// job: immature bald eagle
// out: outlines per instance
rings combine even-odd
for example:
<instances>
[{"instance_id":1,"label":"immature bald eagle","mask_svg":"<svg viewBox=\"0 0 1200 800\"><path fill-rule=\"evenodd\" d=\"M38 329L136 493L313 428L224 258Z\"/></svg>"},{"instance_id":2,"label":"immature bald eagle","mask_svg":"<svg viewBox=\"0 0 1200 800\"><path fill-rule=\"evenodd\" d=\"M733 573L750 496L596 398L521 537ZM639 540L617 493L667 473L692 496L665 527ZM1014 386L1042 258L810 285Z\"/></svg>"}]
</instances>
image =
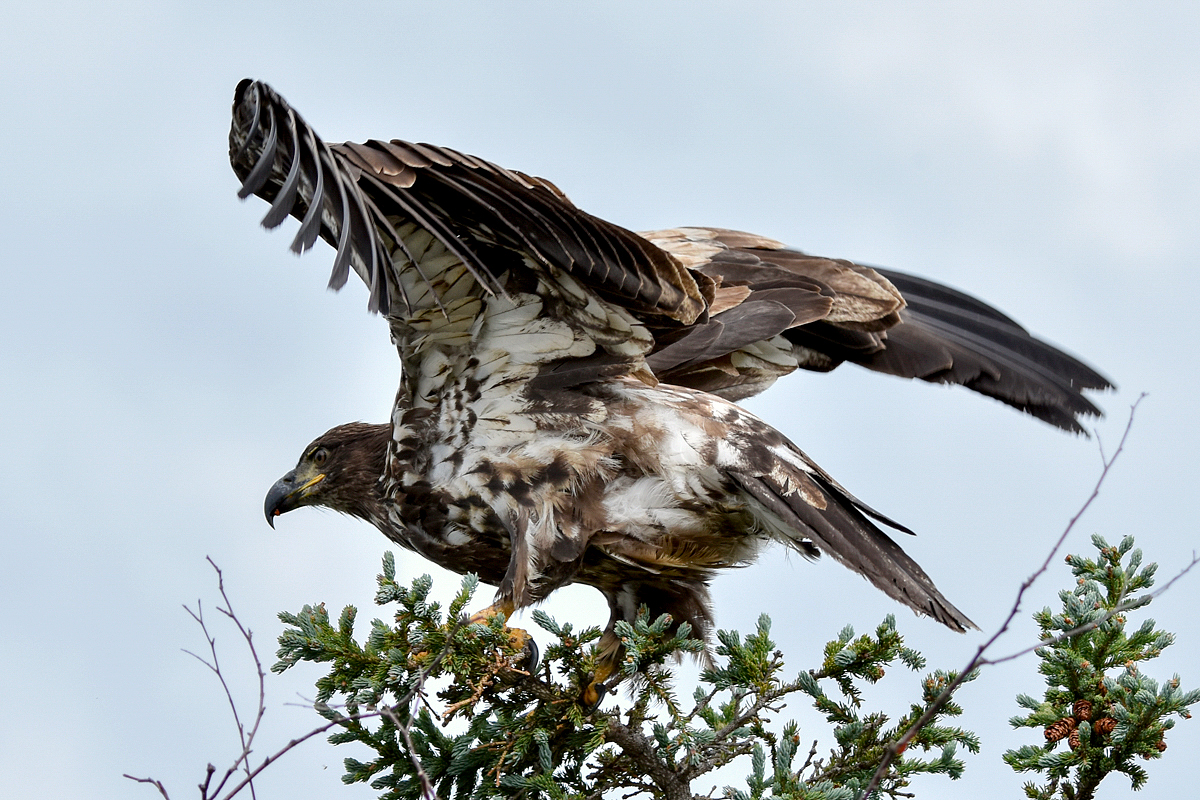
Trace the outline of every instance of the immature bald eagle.
<instances>
[{"instance_id":1,"label":"immature bald eagle","mask_svg":"<svg viewBox=\"0 0 1200 800\"><path fill-rule=\"evenodd\" d=\"M976 299L920 278L801 253L769 239L724 229L686 228L637 234L580 211L553 184L443 147L398 141L326 144L270 86L246 80L236 88L229 148L243 198L255 193L272 204L263 226L274 228L290 214L302 221L291 248L300 253L321 237L337 248L330 287L341 288L353 267L370 289L370 309L386 316L401 362L401 381L390 423L340 425L315 440L266 497L267 519L303 505L322 505L362 518L396 542L453 571L474 573L499 589L490 613L528 606L572 581L595 586L611 607L600 669L584 700L596 703L622 652L613 626L644 604L707 636L713 623L707 586L716 569L749 563L768 542L779 541L807 556L828 553L895 599L959 632L973 623L940 594L924 571L870 520L908 531L855 498L777 431L731 402L756 393L796 368L830 370L846 360L889 374L964 385L1067 430L1080 431L1078 416L1100 413L1080 390L1109 388L1109 381Z\"/></svg>"}]
</instances>

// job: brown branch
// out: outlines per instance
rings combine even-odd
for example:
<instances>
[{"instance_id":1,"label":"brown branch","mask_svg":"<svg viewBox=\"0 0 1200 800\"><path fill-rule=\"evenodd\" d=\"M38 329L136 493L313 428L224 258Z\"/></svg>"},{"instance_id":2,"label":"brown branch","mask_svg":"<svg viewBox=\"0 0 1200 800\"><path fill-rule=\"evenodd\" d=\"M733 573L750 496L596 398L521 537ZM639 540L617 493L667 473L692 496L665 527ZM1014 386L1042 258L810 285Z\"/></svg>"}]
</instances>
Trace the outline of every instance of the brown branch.
<instances>
[{"instance_id":1,"label":"brown branch","mask_svg":"<svg viewBox=\"0 0 1200 800\"><path fill-rule=\"evenodd\" d=\"M657 754L657 747L639 731L623 724L615 718L610 717L605 733L605 739L618 745L637 767L650 777L663 793L665 800L692 800L689 782L669 767Z\"/></svg>"},{"instance_id":2,"label":"brown branch","mask_svg":"<svg viewBox=\"0 0 1200 800\"><path fill-rule=\"evenodd\" d=\"M816 774L816 764L813 763L818 751L818 740L814 740L804 764L797 772L798 775L812 767L814 768L814 777ZM819 764L819 759L816 763Z\"/></svg>"},{"instance_id":3,"label":"brown branch","mask_svg":"<svg viewBox=\"0 0 1200 800\"><path fill-rule=\"evenodd\" d=\"M414 744L411 737L411 729L412 709L410 700L408 720L403 722L399 718L393 708L386 709L382 712L386 718L390 720L397 729L402 737L408 750L410 760L416 770L425 800L435 800L436 793L432 783L416 756ZM419 686L424 684L421 679Z\"/></svg>"},{"instance_id":4,"label":"brown branch","mask_svg":"<svg viewBox=\"0 0 1200 800\"><path fill-rule=\"evenodd\" d=\"M495 776L494 784L498 789L502 776L502 772L505 760L508 756L513 744L513 737L508 737L504 743L503 747L496 761L496 765L491 771Z\"/></svg>"},{"instance_id":5,"label":"brown branch","mask_svg":"<svg viewBox=\"0 0 1200 800\"><path fill-rule=\"evenodd\" d=\"M488 672L472 687L472 694L467 698L449 705L441 714L442 721L446 722L452 714L464 707L472 705L480 700L487 689L492 687L501 670L508 666L507 659L497 650L493 656L493 661L488 667ZM529 673L522 670L510 670L514 672L520 672L528 676Z\"/></svg>"},{"instance_id":6,"label":"brown branch","mask_svg":"<svg viewBox=\"0 0 1200 800\"><path fill-rule=\"evenodd\" d=\"M1131 406L1128 420L1117 448L1110 458L1105 458L1102 443L1100 443L1102 470L1088 498L1071 518L1042 563L1020 586L1010 611L997 631L981 645L963 670L949 683L915 723L897 740L889 744L884 751L884 755L869 784L859 797L868 799L879 786L895 758L904 751L912 740L942 709L957 689L979 667L989 663L996 663L1007 658L988 663L983 654L1006 632L1020 611L1025 592L1044 574L1078 521L1096 499L1112 467L1122 453L1132 427L1137 409L1146 394L1142 393ZM1050 642L1040 642L1024 652L1044 646Z\"/></svg>"},{"instance_id":7,"label":"brown branch","mask_svg":"<svg viewBox=\"0 0 1200 800\"><path fill-rule=\"evenodd\" d=\"M159 781L155 779L147 777L143 778L139 778L129 774L123 774L124 777L139 783L145 783L150 784L156 787L164 800L170 800L169 795L163 784Z\"/></svg>"}]
</instances>

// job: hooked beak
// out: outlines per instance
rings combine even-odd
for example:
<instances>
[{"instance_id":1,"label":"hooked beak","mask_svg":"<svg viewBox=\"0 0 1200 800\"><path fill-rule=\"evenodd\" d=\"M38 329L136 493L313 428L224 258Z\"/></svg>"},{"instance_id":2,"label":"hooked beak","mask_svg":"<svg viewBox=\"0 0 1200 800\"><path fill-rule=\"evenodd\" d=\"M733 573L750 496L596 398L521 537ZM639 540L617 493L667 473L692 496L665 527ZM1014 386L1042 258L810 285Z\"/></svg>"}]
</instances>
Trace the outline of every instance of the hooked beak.
<instances>
[{"instance_id":1,"label":"hooked beak","mask_svg":"<svg viewBox=\"0 0 1200 800\"><path fill-rule=\"evenodd\" d=\"M268 522L273 529L275 517L304 505L312 504L305 500L313 493L313 488L327 477L324 473L320 473L307 480L301 480L297 478L296 471L292 470L277 481L271 488L266 497L264 507L265 515Z\"/></svg>"}]
</instances>

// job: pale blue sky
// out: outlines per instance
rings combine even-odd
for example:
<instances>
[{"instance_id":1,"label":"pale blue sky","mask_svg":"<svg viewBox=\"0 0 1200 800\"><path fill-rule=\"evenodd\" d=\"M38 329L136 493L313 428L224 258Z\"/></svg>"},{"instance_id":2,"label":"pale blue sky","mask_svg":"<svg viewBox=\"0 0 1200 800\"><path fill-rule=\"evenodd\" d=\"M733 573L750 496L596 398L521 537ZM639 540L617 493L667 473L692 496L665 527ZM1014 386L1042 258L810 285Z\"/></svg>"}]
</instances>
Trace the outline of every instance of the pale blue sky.
<instances>
[{"instance_id":1,"label":"pale blue sky","mask_svg":"<svg viewBox=\"0 0 1200 800\"><path fill-rule=\"evenodd\" d=\"M217 600L206 554L221 564L234 601L270 663L280 612L309 602L356 603L368 620L383 537L359 522L311 511L289 515L272 531L261 518L262 495L313 436L344 420L385 420L398 377L395 357L358 284L335 296L323 290L332 252L323 246L299 261L286 251L290 236L258 229L265 203L239 203L225 148L234 85L247 75L272 83L325 138L430 140L553 180L582 208L635 230L690 224L748 229L814 252L915 272L973 292L1093 364L1119 384L1096 428L1111 450L1139 393L1148 391L1125 458L1068 546L1082 552L1092 531L1116 540L1128 533L1171 575L1200 543L1192 513L1198 379L1192 339L1200 229L1200 14L1192 4L769 3L502 3L228 4L30 3L8 10L0 35L6 282L0 297L0 424L10 455L0 483L0 600L6 609L0 669L13 708L0 736L0 769L10 796L153 797L120 773L152 774L190 798L207 762L224 765L237 749L219 685L181 649L205 645L180 605ZM1090 489L1101 467L1095 440L1076 439L972 394L842 368L830 375L794 375L751 404L861 498L920 533L905 544L951 599L988 631ZM746 628L765 610L793 667L814 665L820 645L848 621L865 631L890 611L933 667L959 667L980 641L911 616L829 559L814 565L775 556L715 583L719 626ZM1008 728L1016 692L1040 693L1035 659L994 668L960 697L985 747L959 783L919 784L920 797L1018 797L1022 780L1000 762L1001 752L1032 737ZM259 797L371 797L373 791L341 787L342 751L314 741L265 774ZM1194 578L1154 603L1153 616L1180 639L1148 672L1200 687L1200 634ZM314 713L288 704L310 695L315 669L271 679L260 757L314 724ZM1191 792L1200 723L1181 723L1163 760L1149 764L1148 798ZM600 596L580 588L550 602L549 612L585 624L606 619ZM218 629L226 665L243 692L252 677L230 629ZM1026 605L1032 612L1070 582L1060 560ZM876 694L884 701L915 695L917 678L899 676ZM445 594L458 580L404 555L406 574L431 571ZM1033 628L1026 614L1001 651L1029 643ZM1128 786L1115 777L1100 796L1125 796Z\"/></svg>"}]
</instances>

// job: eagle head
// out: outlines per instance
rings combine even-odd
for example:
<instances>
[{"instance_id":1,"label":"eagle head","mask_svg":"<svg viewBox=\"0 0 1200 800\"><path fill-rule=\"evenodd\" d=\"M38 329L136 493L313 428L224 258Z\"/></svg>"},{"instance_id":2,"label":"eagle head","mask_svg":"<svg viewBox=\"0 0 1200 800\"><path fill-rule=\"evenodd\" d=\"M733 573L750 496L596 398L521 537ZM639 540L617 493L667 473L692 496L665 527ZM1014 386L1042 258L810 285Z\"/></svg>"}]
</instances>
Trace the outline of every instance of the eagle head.
<instances>
[{"instance_id":1,"label":"eagle head","mask_svg":"<svg viewBox=\"0 0 1200 800\"><path fill-rule=\"evenodd\" d=\"M306 447L296 466L273 485L266 496L264 508L267 521L273 527L276 516L303 506L322 506L370 521L382 514L382 494L379 484L383 473L391 426L360 423L350 423L335 427L316 439Z\"/></svg>"}]
</instances>

